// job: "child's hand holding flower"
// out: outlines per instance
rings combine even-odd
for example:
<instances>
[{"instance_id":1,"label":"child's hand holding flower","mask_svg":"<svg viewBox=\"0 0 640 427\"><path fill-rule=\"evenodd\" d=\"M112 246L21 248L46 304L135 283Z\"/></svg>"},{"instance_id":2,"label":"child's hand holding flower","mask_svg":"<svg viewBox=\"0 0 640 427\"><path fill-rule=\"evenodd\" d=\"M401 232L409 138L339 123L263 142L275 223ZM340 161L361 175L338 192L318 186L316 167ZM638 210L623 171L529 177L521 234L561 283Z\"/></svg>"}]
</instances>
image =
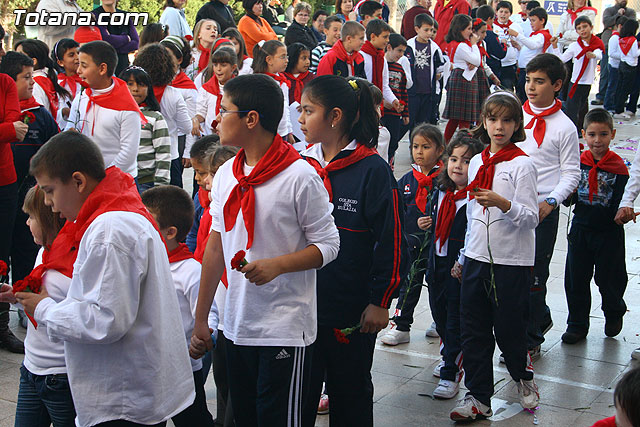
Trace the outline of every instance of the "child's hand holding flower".
<instances>
[{"instance_id":1,"label":"child's hand holding flower","mask_svg":"<svg viewBox=\"0 0 640 427\"><path fill-rule=\"evenodd\" d=\"M26 313L33 315L37 306L39 302L48 297L48 294L45 287L41 285L39 293L29 292L31 291L23 292L16 292L15 296L17 300L23 307Z\"/></svg>"},{"instance_id":2,"label":"child's hand holding flower","mask_svg":"<svg viewBox=\"0 0 640 427\"><path fill-rule=\"evenodd\" d=\"M269 283L278 276L284 272L280 265L279 261L275 258L263 259L251 262L247 264L238 271L245 274L246 279L259 286Z\"/></svg>"},{"instance_id":3,"label":"child's hand holding flower","mask_svg":"<svg viewBox=\"0 0 640 427\"><path fill-rule=\"evenodd\" d=\"M431 227L432 223L432 218L429 216L425 216L423 217L419 217L417 221L417 224L420 229L425 231L429 229Z\"/></svg>"},{"instance_id":4,"label":"child's hand holding flower","mask_svg":"<svg viewBox=\"0 0 640 427\"><path fill-rule=\"evenodd\" d=\"M511 207L511 202L498 194L490 190L484 189L476 188L471 193L477 202L482 206L486 208L491 207L498 207L505 214Z\"/></svg>"}]
</instances>

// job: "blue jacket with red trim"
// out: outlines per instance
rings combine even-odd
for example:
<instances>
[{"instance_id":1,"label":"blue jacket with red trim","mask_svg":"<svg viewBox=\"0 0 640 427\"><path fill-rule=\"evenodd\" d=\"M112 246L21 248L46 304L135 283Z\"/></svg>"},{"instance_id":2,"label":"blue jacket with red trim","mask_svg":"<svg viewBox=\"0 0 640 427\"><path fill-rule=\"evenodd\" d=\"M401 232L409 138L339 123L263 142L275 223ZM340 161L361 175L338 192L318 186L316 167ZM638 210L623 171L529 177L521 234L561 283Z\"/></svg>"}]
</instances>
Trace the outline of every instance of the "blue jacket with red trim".
<instances>
[{"instance_id":1,"label":"blue jacket with red trim","mask_svg":"<svg viewBox=\"0 0 640 427\"><path fill-rule=\"evenodd\" d=\"M370 304L389 308L393 298L397 296L400 284L406 275L409 267L408 246L403 234L403 210L401 196L389 165L379 155L372 155L342 169L329 173L333 196L333 214L340 236L340 251L336 259L318 271L317 282L318 304L318 321L320 325L339 328L351 327L359 323L362 312ZM339 153L333 161L347 156L354 151L346 150Z\"/></svg>"}]
</instances>

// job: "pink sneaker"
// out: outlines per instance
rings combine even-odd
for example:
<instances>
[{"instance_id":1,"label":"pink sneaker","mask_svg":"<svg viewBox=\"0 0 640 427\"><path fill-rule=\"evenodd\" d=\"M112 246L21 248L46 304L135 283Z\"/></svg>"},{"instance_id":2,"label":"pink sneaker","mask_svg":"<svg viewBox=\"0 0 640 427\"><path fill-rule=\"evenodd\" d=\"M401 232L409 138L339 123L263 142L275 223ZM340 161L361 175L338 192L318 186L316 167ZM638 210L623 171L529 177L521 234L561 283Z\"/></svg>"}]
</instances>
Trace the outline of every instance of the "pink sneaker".
<instances>
[{"instance_id":1,"label":"pink sneaker","mask_svg":"<svg viewBox=\"0 0 640 427\"><path fill-rule=\"evenodd\" d=\"M320 400L318 406L317 414L321 415L328 414L329 412L329 399L328 395L323 393L320 398Z\"/></svg>"}]
</instances>

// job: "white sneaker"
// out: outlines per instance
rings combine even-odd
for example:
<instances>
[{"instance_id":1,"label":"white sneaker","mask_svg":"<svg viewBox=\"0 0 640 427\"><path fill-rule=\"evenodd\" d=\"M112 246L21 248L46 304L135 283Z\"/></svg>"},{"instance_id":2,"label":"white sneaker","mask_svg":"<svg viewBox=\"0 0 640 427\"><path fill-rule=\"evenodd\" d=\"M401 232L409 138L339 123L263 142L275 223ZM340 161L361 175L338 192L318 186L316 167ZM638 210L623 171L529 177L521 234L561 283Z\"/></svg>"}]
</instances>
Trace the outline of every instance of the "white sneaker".
<instances>
[{"instance_id":1,"label":"white sneaker","mask_svg":"<svg viewBox=\"0 0 640 427\"><path fill-rule=\"evenodd\" d=\"M381 339L381 343L391 346L393 346L404 343L408 343L410 340L410 331L400 331L394 328L388 331Z\"/></svg>"},{"instance_id":2,"label":"white sneaker","mask_svg":"<svg viewBox=\"0 0 640 427\"><path fill-rule=\"evenodd\" d=\"M631 118L635 117L636 113L632 112L628 110L623 113L626 114Z\"/></svg>"},{"instance_id":3,"label":"white sneaker","mask_svg":"<svg viewBox=\"0 0 640 427\"><path fill-rule=\"evenodd\" d=\"M640 360L640 348L636 348L631 354L631 358L635 360Z\"/></svg>"},{"instance_id":4,"label":"white sneaker","mask_svg":"<svg viewBox=\"0 0 640 427\"><path fill-rule=\"evenodd\" d=\"M539 395L538 388L533 379L528 381L522 380L517 384L519 397L520 397L520 402L523 408L528 409L534 409L538 406L539 402Z\"/></svg>"},{"instance_id":5,"label":"white sneaker","mask_svg":"<svg viewBox=\"0 0 640 427\"><path fill-rule=\"evenodd\" d=\"M434 397L445 399L450 399L454 397L458 394L460 386L458 382L454 381L444 380L441 379L438 384L433 393Z\"/></svg>"},{"instance_id":6,"label":"white sneaker","mask_svg":"<svg viewBox=\"0 0 640 427\"><path fill-rule=\"evenodd\" d=\"M435 322L432 322L432 323L428 329L426 330L425 335L427 337L435 338L439 338L440 337L436 329L436 325Z\"/></svg>"},{"instance_id":7,"label":"white sneaker","mask_svg":"<svg viewBox=\"0 0 640 427\"><path fill-rule=\"evenodd\" d=\"M617 113L619 114L614 114L613 118L615 119L628 121L629 120L631 119L631 116L626 113Z\"/></svg>"},{"instance_id":8,"label":"white sneaker","mask_svg":"<svg viewBox=\"0 0 640 427\"><path fill-rule=\"evenodd\" d=\"M444 368L445 363L444 360L440 360L440 361L434 368L433 372L433 376L436 377L440 378L440 371L443 366Z\"/></svg>"},{"instance_id":9,"label":"white sneaker","mask_svg":"<svg viewBox=\"0 0 640 427\"><path fill-rule=\"evenodd\" d=\"M467 395L461 400L458 403L450 412L450 418L455 421L468 421L487 418L493 415L491 408L483 404L471 395Z\"/></svg>"}]
</instances>

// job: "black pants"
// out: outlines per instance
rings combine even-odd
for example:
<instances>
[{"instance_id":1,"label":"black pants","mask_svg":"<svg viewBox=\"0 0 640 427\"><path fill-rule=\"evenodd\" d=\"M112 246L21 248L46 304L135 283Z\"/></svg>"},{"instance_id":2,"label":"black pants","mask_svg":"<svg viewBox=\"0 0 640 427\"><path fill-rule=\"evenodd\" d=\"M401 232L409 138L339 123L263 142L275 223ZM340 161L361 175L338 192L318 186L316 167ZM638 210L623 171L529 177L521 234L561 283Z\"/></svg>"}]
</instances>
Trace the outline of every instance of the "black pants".
<instances>
[{"instance_id":1,"label":"black pants","mask_svg":"<svg viewBox=\"0 0 640 427\"><path fill-rule=\"evenodd\" d=\"M228 341L224 335L223 331L219 330L215 349L213 349L213 373L217 391L216 398L217 415L216 418L216 425L227 427L231 427L235 426L229 393L229 383L227 373L227 368L226 349Z\"/></svg>"},{"instance_id":2,"label":"black pants","mask_svg":"<svg viewBox=\"0 0 640 427\"><path fill-rule=\"evenodd\" d=\"M13 230L14 226L18 200L18 187L16 183L0 186L0 259L10 266L9 259L12 244ZM9 315L0 317L0 331L5 331L8 327ZM0 303L0 313L4 312L8 312L10 305L7 303Z\"/></svg>"},{"instance_id":3,"label":"black pants","mask_svg":"<svg viewBox=\"0 0 640 427\"><path fill-rule=\"evenodd\" d=\"M196 394L195 399L192 405L173 417L172 420L176 427L205 426L212 427L214 423L212 416L209 412L207 406L202 369L193 372Z\"/></svg>"},{"instance_id":4,"label":"black pants","mask_svg":"<svg viewBox=\"0 0 640 427\"><path fill-rule=\"evenodd\" d=\"M344 344L337 341L331 327L319 326L316 342L312 345L313 351L311 366L311 383L308 398L304 400L303 423L304 427L314 427L323 381L326 381L326 387L330 403L330 426L373 426L373 385L371 375L371 370L375 345L376 334L363 334L357 331L349 336L349 344Z\"/></svg>"},{"instance_id":5,"label":"black pants","mask_svg":"<svg viewBox=\"0 0 640 427\"><path fill-rule=\"evenodd\" d=\"M399 145L399 142L404 133L403 132L403 128L402 117L388 114L386 114L382 117L381 121L390 134L390 141L388 151L388 158L389 160L393 159Z\"/></svg>"},{"instance_id":6,"label":"black pants","mask_svg":"<svg viewBox=\"0 0 640 427\"><path fill-rule=\"evenodd\" d=\"M491 264L467 258L464 265L460 299L462 350L464 356L463 365L465 372L465 384L470 394L485 405L491 406L491 397L494 392L493 367L493 355L496 341L504 356L507 368L514 381L533 379L533 372L527 352L526 332L529 309L528 291L531 278L531 267L494 264L495 284L495 291L491 289Z\"/></svg>"},{"instance_id":7,"label":"black pants","mask_svg":"<svg viewBox=\"0 0 640 427\"><path fill-rule=\"evenodd\" d=\"M635 80L632 89L630 93L628 104L626 109L631 112L636 113L638 100L640 95L640 65L635 67L636 72L635 75Z\"/></svg>"},{"instance_id":8,"label":"black pants","mask_svg":"<svg viewBox=\"0 0 640 427\"><path fill-rule=\"evenodd\" d=\"M399 331L409 331L413 322L413 315L416 307L419 301L424 281L425 272L427 265L426 251L424 251L423 260L416 265L417 273L411 283L404 279L399 292L398 301L396 307L396 313L393 319ZM412 264L417 257L417 250L412 257ZM434 321L436 320L434 316Z\"/></svg>"},{"instance_id":9,"label":"black pants","mask_svg":"<svg viewBox=\"0 0 640 427\"><path fill-rule=\"evenodd\" d=\"M527 331L528 339L528 349L532 349L544 342L543 327L551 322L550 310L546 303L547 286L547 282L549 275L549 266L555 245L558 227L559 217L559 210L555 209L536 227L535 234L536 239L535 254L535 264L533 270L533 279L530 285L530 310L529 323Z\"/></svg>"},{"instance_id":10,"label":"black pants","mask_svg":"<svg viewBox=\"0 0 640 427\"><path fill-rule=\"evenodd\" d=\"M25 277L33 270L39 247L35 243L29 228L26 223L28 216L22 209L22 208L27 191L36 184L35 178L31 177L27 177L20 185L18 191L18 195L14 225L13 230L13 236L11 240L11 268L12 284Z\"/></svg>"},{"instance_id":11,"label":"black pants","mask_svg":"<svg viewBox=\"0 0 640 427\"><path fill-rule=\"evenodd\" d=\"M516 70L517 68L515 64L510 66L505 66L501 67L500 72L499 78L503 87L510 91L513 91L517 81Z\"/></svg>"},{"instance_id":12,"label":"black pants","mask_svg":"<svg viewBox=\"0 0 640 427\"><path fill-rule=\"evenodd\" d=\"M615 113L619 114L624 112L625 107L627 100L633 89L636 78L636 67L632 67L621 60L619 68L619 80L616 92L615 101Z\"/></svg>"},{"instance_id":13,"label":"black pants","mask_svg":"<svg viewBox=\"0 0 640 427\"><path fill-rule=\"evenodd\" d=\"M226 350L229 385L236 425L243 427L297 426L301 425L302 402L308 392L311 355L310 347L293 347L239 346L228 340Z\"/></svg>"},{"instance_id":14,"label":"black pants","mask_svg":"<svg viewBox=\"0 0 640 427\"><path fill-rule=\"evenodd\" d=\"M591 85L578 84L572 98L568 93L565 103L565 108L568 115L576 127L579 135L581 137L581 131L583 127L584 117L588 109L588 99L591 88ZM569 89L573 84L569 83Z\"/></svg>"},{"instance_id":15,"label":"black pants","mask_svg":"<svg viewBox=\"0 0 640 427\"><path fill-rule=\"evenodd\" d=\"M604 101L608 84L609 78L609 72L610 70L608 62L608 47L605 43L605 51L601 60L600 61L600 67L599 90L597 94L596 93L596 98Z\"/></svg>"},{"instance_id":16,"label":"black pants","mask_svg":"<svg viewBox=\"0 0 640 427\"><path fill-rule=\"evenodd\" d=\"M462 374L461 365L462 360L460 330L460 281L451 277L451 266L447 261L446 257L435 256L435 272L434 279L429 285L429 299L432 315L436 324L436 329L441 338L443 347L441 352L445 363L440 372L440 379L460 382Z\"/></svg>"},{"instance_id":17,"label":"black pants","mask_svg":"<svg viewBox=\"0 0 640 427\"><path fill-rule=\"evenodd\" d=\"M518 77L518 79L516 85L516 94L520 100L523 105L527 100L527 98L525 90L526 78L526 69L524 68L519 68Z\"/></svg>"},{"instance_id":18,"label":"black pants","mask_svg":"<svg viewBox=\"0 0 640 427\"><path fill-rule=\"evenodd\" d=\"M558 97L563 101L568 101L568 93L572 85L571 80L573 68L573 61L571 60L564 64L566 71L566 78L564 79L562 88Z\"/></svg>"},{"instance_id":19,"label":"black pants","mask_svg":"<svg viewBox=\"0 0 640 427\"><path fill-rule=\"evenodd\" d=\"M437 95L432 93L430 94L409 94L409 106L410 128L412 129L417 125L421 123L427 123L436 124L436 112L437 104L436 106Z\"/></svg>"},{"instance_id":20,"label":"black pants","mask_svg":"<svg viewBox=\"0 0 640 427\"><path fill-rule=\"evenodd\" d=\"M625 315L627 307L623 299L628 279L626 270L624 229L621 225L610 231L595 231L586 229L578 225L572 225L568 238L568 246L565 270L565 289L569 311L567 331L578 333L587 332L589 328L589 316L591 308L591 296L590 283L593 276L602 297L602 309L606 318L615 320Z\"/></svg>"}]
</instances>

